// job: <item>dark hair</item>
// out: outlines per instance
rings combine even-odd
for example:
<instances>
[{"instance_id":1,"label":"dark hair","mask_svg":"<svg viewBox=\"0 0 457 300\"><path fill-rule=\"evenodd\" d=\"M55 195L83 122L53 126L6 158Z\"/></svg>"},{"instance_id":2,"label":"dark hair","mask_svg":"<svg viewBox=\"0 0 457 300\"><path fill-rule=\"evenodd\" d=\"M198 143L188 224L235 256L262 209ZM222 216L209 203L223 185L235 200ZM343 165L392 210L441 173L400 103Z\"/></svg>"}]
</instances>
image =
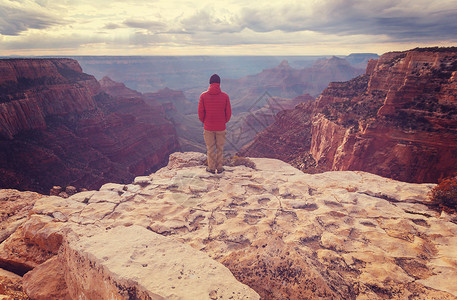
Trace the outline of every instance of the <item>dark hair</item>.
<instances>
[{"instance_id":1,"label":"dark hair","mask_svg":"<svg viewBox=\"0 0 457 300\"><path fill-rule=\"evenodd\" d=\"M220 83L220 78L217 74L213 74L210 78L209 82L210 84L215 83Z\"/></svg>"}]
</instances>

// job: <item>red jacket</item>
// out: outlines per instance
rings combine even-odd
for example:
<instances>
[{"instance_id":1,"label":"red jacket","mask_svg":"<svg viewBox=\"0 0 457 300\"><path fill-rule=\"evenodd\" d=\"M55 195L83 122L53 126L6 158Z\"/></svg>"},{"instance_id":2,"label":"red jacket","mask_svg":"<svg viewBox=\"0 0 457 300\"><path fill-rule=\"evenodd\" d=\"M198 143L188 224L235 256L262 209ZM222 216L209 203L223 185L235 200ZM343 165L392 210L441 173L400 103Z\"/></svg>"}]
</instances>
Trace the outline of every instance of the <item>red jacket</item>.
<instances>
[{"instance_id":1,"label":"red jacket","mask_svg":"<svg viewBox=\"0 0 457 300\"><path fill-rule=\"evenodd\" d=\"M198 107L198 113L200 121L204 123L204 129L210 131L222 131L226 129L226 123L230 120L231 116L231 106L229 96L225 93L221 91L219 83L213 83L209 86L208 90L200 95Z\"/></svg>"}]
</instances>

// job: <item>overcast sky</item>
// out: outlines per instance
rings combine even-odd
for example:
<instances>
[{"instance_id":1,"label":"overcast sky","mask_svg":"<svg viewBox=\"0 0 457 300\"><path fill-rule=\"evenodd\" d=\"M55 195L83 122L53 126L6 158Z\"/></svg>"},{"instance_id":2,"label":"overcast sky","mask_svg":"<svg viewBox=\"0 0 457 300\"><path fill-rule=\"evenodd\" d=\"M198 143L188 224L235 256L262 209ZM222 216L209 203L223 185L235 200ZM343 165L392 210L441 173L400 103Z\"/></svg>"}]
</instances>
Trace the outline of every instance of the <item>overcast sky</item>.
<instances>
[{"instance_id":1,"label":"overcast sky","mask_svg":"<svg viewBox=\"0 0 457 300\"><path fill-rule=\"evenodd\" d=\"M236 0L230 1L184 0L11 0L0 0L0 56L17 55L294 55L347 54L361 52L384 53L390 51L429 46L457 46L457 0L310 0L294 1Z\"/></svg>"}]
</instances>

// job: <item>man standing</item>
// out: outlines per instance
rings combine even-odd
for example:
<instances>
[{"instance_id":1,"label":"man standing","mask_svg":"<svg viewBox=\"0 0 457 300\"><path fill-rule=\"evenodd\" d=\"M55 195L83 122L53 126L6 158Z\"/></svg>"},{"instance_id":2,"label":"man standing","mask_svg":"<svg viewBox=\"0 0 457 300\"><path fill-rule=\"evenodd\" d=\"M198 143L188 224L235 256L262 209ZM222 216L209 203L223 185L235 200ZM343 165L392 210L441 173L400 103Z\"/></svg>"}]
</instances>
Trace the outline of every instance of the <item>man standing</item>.
<instances>
[{"instance_id":1,"label":"man standing","mask_svg":"<svg viewBox=\"0 0 457 300\"><path fill-rule=\"evenodd\" d=\"M208 90L200 95L198 107L198 113L200 121L204 124L204 138L207 148L207 156L208 166L207 171L214 174L216 172L221 173L224 171L223 166L223 147L225 142L226 124L231 118L231 106L229 96L225 93L221 91L220 84L220 77L216 74L214 74L210 77Z\"/></svg>"}]
</instances>

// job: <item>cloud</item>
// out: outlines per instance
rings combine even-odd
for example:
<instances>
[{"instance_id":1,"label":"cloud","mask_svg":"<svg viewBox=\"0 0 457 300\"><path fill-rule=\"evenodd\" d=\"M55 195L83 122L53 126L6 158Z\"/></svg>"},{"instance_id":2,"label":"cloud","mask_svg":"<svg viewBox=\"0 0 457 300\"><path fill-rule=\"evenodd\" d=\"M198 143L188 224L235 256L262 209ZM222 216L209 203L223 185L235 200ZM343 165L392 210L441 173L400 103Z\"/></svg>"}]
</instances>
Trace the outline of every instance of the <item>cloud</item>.
<instances>
[{"instance_id":1,"label":"cloud","mask_svg":"<svg viewBox=\"0 0 457 300\"><path fill-rule=\"evenodd\" d=\"M20 39L15 39L14 41L4 42L2 46L5 49L12 49L10 50L19 49L23 50L32 49L60 49L77 48L82 46L86 44L105 43L105 40L96 36L89 37L76 34L61 36L53 36L46 33L37 33L32 35L26 36Z\"/></svg>"},{"instance_id":2,"label":"cloud","mask_svg":"<svg viewBox=\"0 0 457 300\"><path fill-rule=\"evenodd\" d=\"M335 49L344 45L344 51L358 51L366 45L377 48L369 51L378 52L377 47L404 43L414 47L432 44L448 44L457 41L457 0L305 0L264 1L260 0L239 0L222 3L206 0L152 0L148 1L140 0L0 0L0 52L13 53L15 49L32 49L45 52L50 49L55 53L60 49L65 51L102 53L105 49L116 51L123 49L133 54L141 48L147 53L156 53L156 48L166 53L166 49L203 49L218 48L223 53L224 49L242 47L249 49L264 47L265 51L273 48L281 54L281 47L296 48L295 53L301 53L302 49Z\"/></svg>"},{"instance_id":3,"label":"cloud","mask_svg":"<svg viewBox=\"0 0 457 300\"><path fill-rule=\"evenodd\" d=\"M363 3L353 0L350 1L343 1L341 5L327 6L326 22L313 21L309 28L318 32L348 35L356 34L375 35L386 35L396 40L404 40L448 38L455 38L457 31L457 23L453 20L457 20L457 9L446 10L436 7L430 7L426 1L417 1L412 6L410 1L377 1L379 2L369 1Z\"/></svg>"},{"instance_id":4,"label":"cloud","mask_svg":"<svg viewBox=\"0 0 457 300\"><path fill-rule=\"evenodd\" d=\"M205 8L197 11L193 14L184 18L182 18L180 22L182 26L184 31L189 32L220 32L218 33L226 32L230 33L239 32L243 29L243 24L241 24L238 16L228 10L224 9L216 10L210 7Z\"/></svg>"},{"instance_id":5,"label":"cloud","mask_svg":"<svg viewBox=\"0 0 457 300\"><path fill-rule=\"evenodd\" d=\"M115 23L107 23L109 24L105 24L105 27L104 25L103 29L107 29L109 30L116 29L124 27L120 25Z\"/></svg>"},{"instance_id":6,"label":"cloud","mask_svg":"<svg viewBox=\"0 0 457 300\"><path fill-rule=\"evenodd\" d=\"M457 10L452 11L432 13L426 17L411 16L397 17L381 17L375 18L369 32L376 34L386 34L397 39L408 40L419 40L423 39L427 40L434 39L456 39L457 35Z\"/></svg>"},{"instance_id":7,"label":"cloud","mask_svg":"<svg viewBox=\"0 0 457 300\"><path fill-rule=\"evenodd\" d=\"M307 16L309 10L306 6L298 4L291 6L287 5L283 6L264 6L261 8L243 8L240 14L240 19L243 26L258 32L269 32L277 30L281 30L287 32L303 31L308 30L310 25L311 25L310 20Z\"/></svg>"},{"instance_id":8,"label":"cloud","mask_svg":"<svg viewBox=\"0 0 457 300\"><path fill-rule=\"evenodd\" d=\"M131 28L135 28L153 30L157 30L166 28L166 24L162 23L163 22L144 20L127 20L122 23L122 24L126 26Z\"/></svg>"},{"instance_id":9,"label":"cloud","mask_svg":"<svg viewBox=\"0 0 457 300\"><path fill-rule=\"evenodd\" d=\"M0 3L0 34L5 35L16 36L30 29L45 29L57 25L67 23L59 18L54 16L43 9L32 5L30 8L22 7L13 7L6 4L8 3Z\"/></svg>"},{"instance_id":10,"label":"cloud","mask_svg":"<svg viewBox=\"0 0 457 300\"><path fill-rule=\"evenodd\" d=\"M136 32L136 33L130 36L127 42L131 45L152 46L152 45L165 44L171 43L173 39L171 36L169 36L162 34L154 34L150 33Z\"/></svg>"},{"instance_id":11,"label":"cloud","mask_svg":"<svg viewBox=\"0 0 457 300\"><path fill-rule=\"evenodd\" d=\"M115 23L111 22L104 25L102 29L111 30L122 28L141 29L145 29L151 31L162 31L164 30L168 27L165 23L157 21L145 20L140 20L128 19L130 20L126 20L119 24L120 23Z\"/></svg>"},{"instance_id":12,"label":"cloud","mask_svg":"<svg viewBox=\"0 0 457 300\"><path fill-rule=\"evenodd\" d=\"M270 32L278 29L285 32L306 31L313 31L327 34L346 35L386 35L396 39L423 39L450 38L455 39L457 32L457 8L457 0L447 1L449 9L444 9L443 5L431 6L429 1L418 0L414 3L406 0L395 1L329 0L317 2L312 5L303 4L285 5L276 7L244 8L241 13L241 21L246 27L258 32Z\"/></svg>"}]
</instances>

